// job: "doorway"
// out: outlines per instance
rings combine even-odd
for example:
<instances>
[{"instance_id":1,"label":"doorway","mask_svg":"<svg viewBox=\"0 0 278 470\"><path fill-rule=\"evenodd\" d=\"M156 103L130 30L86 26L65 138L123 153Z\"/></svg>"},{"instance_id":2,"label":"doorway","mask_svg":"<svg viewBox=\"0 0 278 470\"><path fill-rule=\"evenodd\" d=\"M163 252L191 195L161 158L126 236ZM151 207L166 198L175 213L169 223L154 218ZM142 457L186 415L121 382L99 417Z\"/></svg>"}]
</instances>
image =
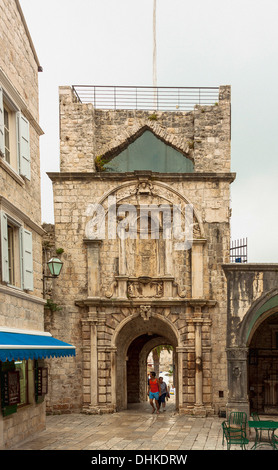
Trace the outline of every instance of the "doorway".
<instances>
[{"instance_id":1,"label":"doorway","mask_svg":"<svg viewBox=\"0 0 278 470\"><path fill-rule=\"evenodd\" d=\"M127 409L129 405L139 403L146 404L147 400L147 384L148 378L147 359L152 349L164 344L171 345L172 349L174 370L177 370L177 358L176 349L178 342L173 329L167 322L163 321L163 317L155 315L145 322L142 317L137 316L124 325L117 335L116 344L117 349L116 368L116 406L117 410ZM178 396L178 378L176 378L176 397ZM176 406L178 407L178 401L176 398Z\"/></svg>"},{"instance_id":2,"label":"doorway","mask_svg":"<svg viewBox=\"0 0 278 470\"><path fill-rule=\"evenodd\" d=\"M260 324L253 335L249 347L248 367L250 411L255 411L262 414L278 414L278 312L271 315Z\"/></svg>"}]
</instances>

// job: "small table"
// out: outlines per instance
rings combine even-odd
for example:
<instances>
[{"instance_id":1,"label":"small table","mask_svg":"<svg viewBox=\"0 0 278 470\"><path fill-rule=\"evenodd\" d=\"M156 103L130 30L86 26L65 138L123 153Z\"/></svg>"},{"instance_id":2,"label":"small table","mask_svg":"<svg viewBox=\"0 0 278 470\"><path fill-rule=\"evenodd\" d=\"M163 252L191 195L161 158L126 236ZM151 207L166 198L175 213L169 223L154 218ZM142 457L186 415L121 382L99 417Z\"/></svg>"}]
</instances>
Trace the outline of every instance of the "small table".
<instances>
[{"instance_id":1,"label":"small table","mask_svg":"<svg viewBox=\"0 0 278 470\"><path fill-rule=\"evenodd\" d=\"M254 428L256 433L256 438L254 446L251 448L254 449L254 450L261 445L270 445L275 448L272 441L272 437L274 432L278 427L278 422L274 421L249 421L248 424L249 424L249 428ZM262 441L261 436L261 431L262 431L267 429L268 433L268 437L269 437L268 441Z\"/></svg>"}]
</instances>

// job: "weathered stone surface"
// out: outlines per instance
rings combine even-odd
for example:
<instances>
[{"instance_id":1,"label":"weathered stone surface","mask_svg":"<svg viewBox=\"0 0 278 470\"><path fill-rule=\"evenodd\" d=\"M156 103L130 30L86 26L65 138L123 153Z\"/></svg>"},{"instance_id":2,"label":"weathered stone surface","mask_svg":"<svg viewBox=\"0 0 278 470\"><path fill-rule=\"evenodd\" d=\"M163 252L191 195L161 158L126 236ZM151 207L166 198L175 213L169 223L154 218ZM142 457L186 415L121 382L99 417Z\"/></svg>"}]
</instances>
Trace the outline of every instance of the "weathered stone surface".
<instances>
[{"instance_id":1,"label":"weathered stone surface","mask_svg":"<svg viewBox=\"0 0 278 470\"><path fill-rule=\"evenodd\" d=\"M47 328L77 347L77 358L51 364L51 382L66 370L73 370L65 384L67 394L57 388L50 390L46 410L55 413L60 406L62 396L69 396L68 409L82 410L89 413L104 412L125 408L128 402L146 400L146 360L151 348L164 342L172 344L178 409L183 413L210 414L224 407L227 394L227 381L225 348L226 342L226 282L221 263L229 261L230 218L230 184L235 177L230 172L230 87L220 88L219 106L198 107L190 113L173 112L158 112L156 122L148 120L149 113L141 111L103 111L77 102L70 87L60 87L61 138L61 173L49 174L53 182L54 198L56 246L64 248L62 273L53 286L53 296L61 309L47 318ZM173 240L140 239L138 231L135 239L110 239L106 236L98 242L93 240L90 207L97 203L108 209L108 196L116 197L117 205L128 203L138 207L143 204L181 204L192 203L194 208L194 237L192 249L177 251ZM158 174L147 171L117 174L96 172L94 162L98 155L112 155L128 145L146 128L165 142L187 155L194 161L195 171L191 174Z\"/></svg>"}]
</instances>

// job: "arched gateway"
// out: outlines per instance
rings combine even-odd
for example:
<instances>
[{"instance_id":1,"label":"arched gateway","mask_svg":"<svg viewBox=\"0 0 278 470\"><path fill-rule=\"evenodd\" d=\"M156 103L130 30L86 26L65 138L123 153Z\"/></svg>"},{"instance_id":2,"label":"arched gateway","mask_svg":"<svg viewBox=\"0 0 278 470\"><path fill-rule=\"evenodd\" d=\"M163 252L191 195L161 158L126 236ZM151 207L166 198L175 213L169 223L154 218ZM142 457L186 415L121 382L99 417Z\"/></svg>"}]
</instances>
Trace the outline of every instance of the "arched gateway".
<instances>
[{"instance_id":1,"label":"arched gateway","mask_svg":"<svg viewBox=\"0 0 278 470\"><path fill-rule=\"evenodd\" d=\"M139 312L126 320L115 332L113 343L116 347L115 372L114 390L112 390L113 400L116 404L117 409L126 409L129 402L130 403L146 402L147 378L147 356L154 347L165 344L170 344L173 348L173 360L175 373L174 382L176 386L176 394L177 398L176 403L178 409L179 405L179 388L182 388L182 377L179 377L178 369L178 356L177 352L179 343L179 333L176 329L163 314L152 313L150 305L150 314L147 320Z\"/></svg>"},{"instance_id":2,"label":"arched gateway","mask_svg":"<svg viewBox=\"0 0 278 470\"><path fill-rule=\"evenodd\" d=\"M84 243L87 254L88 284L88 299L77 303L84 311L82 319L84 364L86 357L91 357L85 372L87 379L83 397L84 409L88 412L109 412L128 408L128 403L145 401L147 386L147 355L155 344L170 344L173 348L177 410L205 414L211 411L211 387L202 385L210 382L211 373L208 366L211 360L210 347L210 309L215 306L215 301L204 298L204 282L203 273L205 240L203 236L204 231L199 214L192 211L190 244L180 249L181 238L176 240L165 233L163 208L167 207L170 223L173 219L174 206L179 207L182 227L186 226L184 208L189 200L168 185L142 175L107 192L98 202L99 214L95 210L95 206L87 211ZM114 220L118 236L123 232L125 236L109 237L111 225L111 214L117 215ZM101 233L96 226L100 220L104 228ZM135 208L136 212L131 219L127 217L130 213ZM128 223L123 226L123 213ZM95 238L96 234L102 233L102 239ZM204 401L204 389L208 392ZM112 267L108 270L107 263Z\"/></svg>"}]
</instances>

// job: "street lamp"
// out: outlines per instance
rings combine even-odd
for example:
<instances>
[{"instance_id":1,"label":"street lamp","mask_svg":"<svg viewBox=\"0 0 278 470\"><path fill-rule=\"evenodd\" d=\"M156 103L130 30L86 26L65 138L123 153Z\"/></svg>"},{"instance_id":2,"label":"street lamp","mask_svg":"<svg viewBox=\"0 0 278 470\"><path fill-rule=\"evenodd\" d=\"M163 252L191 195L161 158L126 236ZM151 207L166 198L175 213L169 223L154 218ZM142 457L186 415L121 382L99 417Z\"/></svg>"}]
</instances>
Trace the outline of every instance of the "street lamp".
<instances>
[{"instance_id":1,"label":"street lamp","mask_svg":"<svg viewBox=\"0 0 278 470\"><path fill-rule=\"evenodd\" d=\"M51 258L47 263L48 266L51 274L52 276L50 277L58 277L61 271L63 264L63 263L59 258L55 257L53 258Z\"/></svg>"},{"instance_id":2,"label":"street lamp","mask_svg":"<svg viewBox=\"0 0 278 470\"><path fill-rule=\"evenodd\" d=\"M51 275L44 275L43 273L43 297L45 297L45 279L48 278L53 278L51 279L57 278L60 274L63 264L63 263L59 258L55 257L53 257L47 262Z\"/></svg>"}]
</instances>

